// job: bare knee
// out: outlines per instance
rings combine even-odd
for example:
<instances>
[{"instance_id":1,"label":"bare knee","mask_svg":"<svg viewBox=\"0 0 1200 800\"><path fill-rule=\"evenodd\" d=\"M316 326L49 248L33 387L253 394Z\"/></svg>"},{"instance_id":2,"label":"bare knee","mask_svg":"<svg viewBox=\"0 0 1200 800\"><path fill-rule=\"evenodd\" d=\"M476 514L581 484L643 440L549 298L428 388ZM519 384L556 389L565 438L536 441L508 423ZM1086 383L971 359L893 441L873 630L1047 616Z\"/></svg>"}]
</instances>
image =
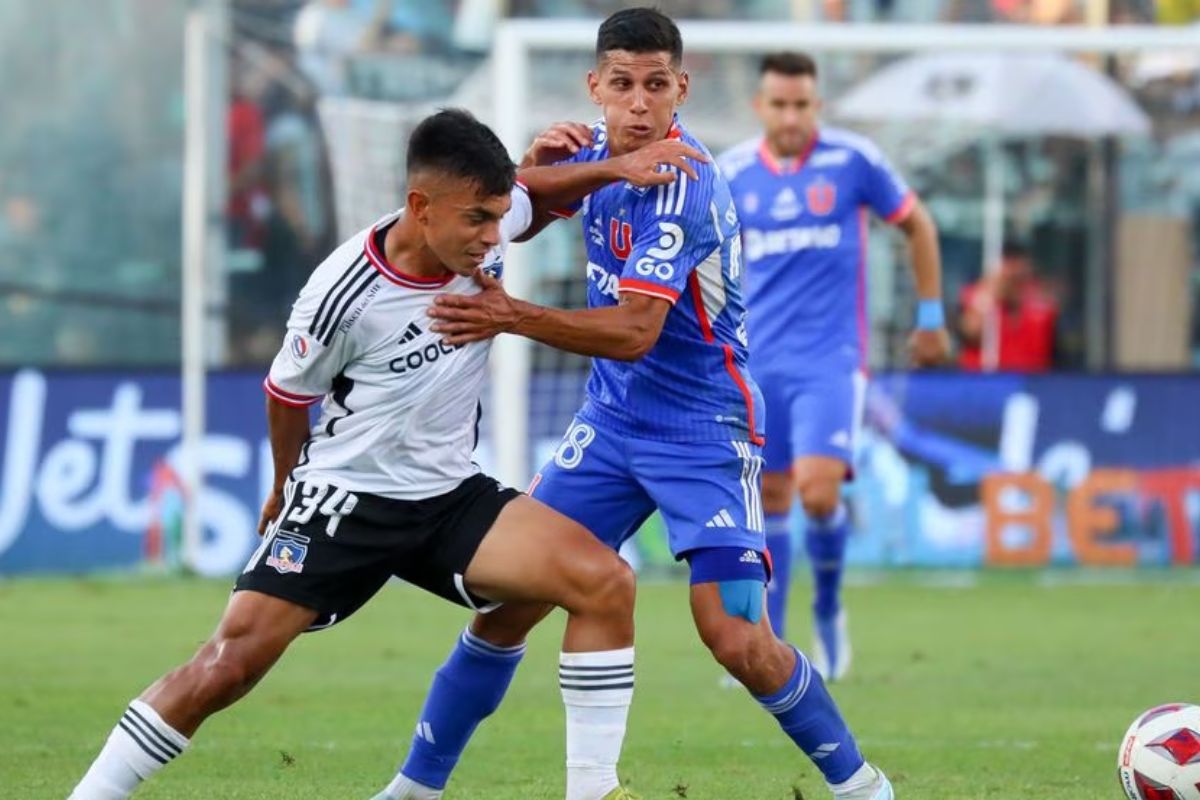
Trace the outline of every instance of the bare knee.
<instances>
[{"instance_id":1,"label":"bare knee","mask_svg":"<svg viewBox=\"0 0 1200 800\"><path fill-rule=\"evenodd\" d=\"M768 472L763 474L762 487L763 508L765 513L775 515L789 513L793 500L793 494L795 490L790 473L786 472Z\"/></svg>"},{"instance_id":2,"label":"bare knee","mask_svg":"<svg viewBox=\"0 0 1200 800\"><path fill-rule=\"evenodd\" d=\"M636 577L629 565L614 552L609 559L604 559L605 563L591 566L577 592L578 601L584 605L579 610L593 614L611 617L632 617L636 592Z\"/></svg>"},{"instance_id":3,"label":"bare knee","mask_svg":"<svg viewBox=\"0 0 1200 800\"><path fill-rule=\"evenodd\" d=\"M800 490L801 500L806 516L811 519L827 519L835 514L841 501L840 492L840 482L829 479L817 479L802 485Z\"/></svg>"}]
</instances>

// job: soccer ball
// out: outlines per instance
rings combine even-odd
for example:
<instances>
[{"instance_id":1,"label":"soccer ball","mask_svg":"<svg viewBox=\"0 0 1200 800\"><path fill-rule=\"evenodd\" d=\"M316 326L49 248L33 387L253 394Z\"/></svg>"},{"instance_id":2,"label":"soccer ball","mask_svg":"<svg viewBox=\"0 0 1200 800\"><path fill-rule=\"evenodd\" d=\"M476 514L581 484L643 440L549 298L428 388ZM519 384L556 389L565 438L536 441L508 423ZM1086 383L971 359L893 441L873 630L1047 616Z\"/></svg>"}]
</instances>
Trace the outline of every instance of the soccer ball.
<instances>
[{"instance_id":1,"label":"soccer ball","mask_svg":"<svg viewBox=\"0 0 1200 800\"><path fill-rule=\"evenodd\" d=\"M1126 732L1118 756L1118 771L1121 784L1129 800L1200 800L1200 706L1176 703L1156 707L1140 715Z\"/></svg>"}]
</instances>

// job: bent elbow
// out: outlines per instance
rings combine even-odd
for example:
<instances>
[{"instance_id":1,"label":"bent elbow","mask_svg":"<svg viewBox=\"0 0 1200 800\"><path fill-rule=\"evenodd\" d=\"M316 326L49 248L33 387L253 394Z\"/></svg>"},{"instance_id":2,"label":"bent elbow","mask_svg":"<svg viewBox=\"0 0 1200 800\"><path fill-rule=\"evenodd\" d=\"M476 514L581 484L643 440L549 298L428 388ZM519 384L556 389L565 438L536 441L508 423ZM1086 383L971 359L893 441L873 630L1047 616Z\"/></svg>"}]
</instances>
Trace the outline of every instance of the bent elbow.
<instances>
[{"instance_id":1,"label":"bent elbow","mask_svg":"<svg viewBox=\"0 0 1200 800\"><path fill-rule=\"evenodd\" d=\"M640 360L646 356L653 348L657 338L656 332L652 330L634 329L631 334L622 351L622 356L620 360L632 362Z\"/></svg>"}]
</instances>

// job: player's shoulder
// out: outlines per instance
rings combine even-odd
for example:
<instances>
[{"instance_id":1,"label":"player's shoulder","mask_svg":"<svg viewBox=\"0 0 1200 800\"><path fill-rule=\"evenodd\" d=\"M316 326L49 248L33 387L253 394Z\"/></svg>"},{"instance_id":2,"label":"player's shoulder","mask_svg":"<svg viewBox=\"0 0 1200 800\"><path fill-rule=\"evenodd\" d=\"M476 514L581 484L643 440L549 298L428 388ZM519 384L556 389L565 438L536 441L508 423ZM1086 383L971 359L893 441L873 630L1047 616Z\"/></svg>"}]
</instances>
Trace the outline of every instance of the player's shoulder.
<instances>
[{"instance_id":1,"label":"player's shoulder","mask_svg":"<svg viewBox=\"0 0 1200 800\"><path fill-rule=\"evenodd\" d=\"M883 159L882 150L871 139L857 132L837 127L822 127L819 132L817 145L810 159L810 164L815 167L826 166L835 166L837 162L845 163L857 159L865 161L870 164L879 164Z\"/></svg>"},{"instance_id":2,"label":"player's shoulder","mask_svg":"<svg viewBox=\"0 0 1200 800\"><path fill-rule=\"evenodd\" d=\"M397 211L384 216L380 220L345 240L314 269L293 306L291 324L307 327L324 339L329 338L336 331L347 332L363 317L364 313L388 282L384 279L377 264L378 256L373 257L371 237L378 228L395 220L401 212Z\"/></svg>"},{"instance_id":3,"label":"player's shoulder","mask_svg":"<svg viewBox=\"0 0 1200 800\"><path fill-rule=\"evenodd\" d=\"M727 181L732 182L742 173L757 163L759 150L761 143L761 138L755 137L743 141L727 149L717 156L716 163Z\"/></svg>"}]
</instances>

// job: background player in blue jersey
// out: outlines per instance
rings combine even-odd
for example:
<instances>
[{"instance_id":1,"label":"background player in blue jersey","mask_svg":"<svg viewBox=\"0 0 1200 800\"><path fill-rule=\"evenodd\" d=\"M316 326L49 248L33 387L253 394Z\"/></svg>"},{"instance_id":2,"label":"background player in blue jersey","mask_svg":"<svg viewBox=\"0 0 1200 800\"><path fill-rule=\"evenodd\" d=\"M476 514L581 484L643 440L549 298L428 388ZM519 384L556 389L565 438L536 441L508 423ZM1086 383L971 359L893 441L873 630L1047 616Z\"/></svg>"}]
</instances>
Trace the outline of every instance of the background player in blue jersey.
<instances>
[{"instance_id":1,"label":"background player in blue jersey","mask_svg":"<svg viewBox=\"0 0 1200 800\"><path fill-rule=\"evenodd\" d=\"M814 574L814 665L825 678L842 678L850 664L850 649L839 595L848 528L840 487L852 474L853 454L865 389L866 334L865 265L868 211L901 228L907 238L919 302L916 327L908 345L916 365L942 363L949 352L941 299L941 272L935 225L919 201L870 141L853 133L817 126L820 109L815 61L800 53L780 53L764 57L755 105L765 134L725 152L718 161L730 185L741 222L746 275L751 372L763 391L767 413L763 498L767 541L775 570L768 597L769 615L777 634L783 636L792 550L788 517L797 491L807 518L805 543Z\"/></svg>"},{"instance_id":2,"label":"background player in blue jersey","mask_svg":"<svg viewBox=\"0 0 1200 800\"><path fill-rule=\"evenodd\" d=\"M738 221L727 186L713 164L675 170L675 182L647 191L618 182L593 192L578 208L588 245L588 310L562 311L513 300L495 281L479 276L485 290L473 298L457 296L435 307L438 327L454 345L510 332L595 358L585 401L554 457L535 480L532 495L582 524L615 549L657 508L665 519L672 552L691 566L691 611L701 638L718 661L746 687L821 771L836 797L858 800L889 800L894 796L886 778L866 761L819 677L799 651L775 637L763 609L768 572L760 492L762 398L748 371ZM574 161L591 161L627 153L670 137L701 148L674 116L688 94L688 76L681 68L682 44L677 26L658 11L642 8L615 13L599 27L596 68L588 75L589 90L605 119L570 143ZM562 658L559 681L567 711L567 800L625 797L615 773L633 687L631 650ZM406 763L381 798L437 798L472 729L496 705L472 704L481 682L498 682L494 671L458 669L453 654L434 682ZM497 649L518 647L547 607L510 605L474 620L471 632Z\"/></svg>"}]
</instances>

